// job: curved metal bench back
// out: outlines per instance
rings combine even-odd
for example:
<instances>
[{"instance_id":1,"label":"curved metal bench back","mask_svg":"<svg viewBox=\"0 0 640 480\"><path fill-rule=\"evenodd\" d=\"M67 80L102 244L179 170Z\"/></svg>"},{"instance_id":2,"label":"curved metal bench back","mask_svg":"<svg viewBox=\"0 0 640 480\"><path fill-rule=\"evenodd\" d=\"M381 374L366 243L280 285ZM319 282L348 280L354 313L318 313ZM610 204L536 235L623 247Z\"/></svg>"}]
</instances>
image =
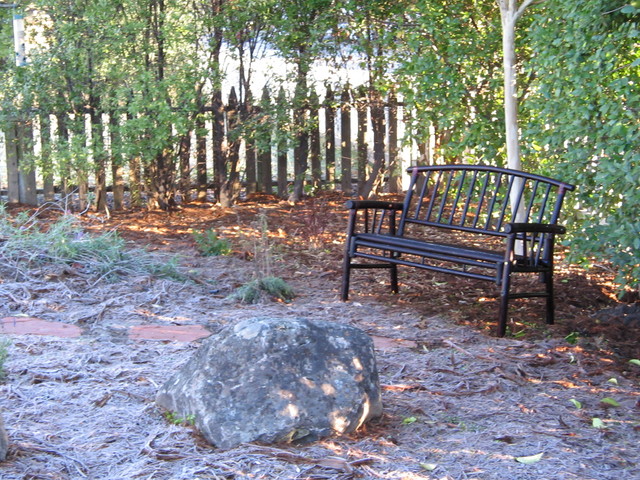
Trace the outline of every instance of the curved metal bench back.
<instances>
[{"instance_id":1,"label":"curved metal bench back","mask_svg":"<svg viewBox=\"0 0 640 480\"><path fill-rule=\"evenodd\" d=\"M407 169L411 176L411 181L405 201L403 213L398 226L398 235L404 235L408 224L414 224L507 237L504 227L511 222L557 224L565 193L574 189L574 186L551 178L525 172L490 166L460 165L446 165L444 166L418 166Z\"/></svg>"}]
</instances>

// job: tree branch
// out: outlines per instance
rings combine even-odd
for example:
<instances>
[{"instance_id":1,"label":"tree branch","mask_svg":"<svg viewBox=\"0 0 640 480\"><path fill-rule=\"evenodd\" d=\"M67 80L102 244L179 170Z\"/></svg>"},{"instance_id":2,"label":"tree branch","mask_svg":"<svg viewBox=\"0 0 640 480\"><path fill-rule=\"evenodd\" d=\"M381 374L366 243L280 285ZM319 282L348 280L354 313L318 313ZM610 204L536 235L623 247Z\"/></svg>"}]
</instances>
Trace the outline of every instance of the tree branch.
<instances>
[{"instance_id":1,"label":"tree branch","mask_svg":"<svg viewBox=\"0 0 640 480\"><path fill-rule=\"evenodd\" d=\"M523 2L517 10L514 15L514 21L516 21L521 17L524 12L526 8L535 3L541 3L545 0L524 0Z\"/></svg>"}]
</instances>

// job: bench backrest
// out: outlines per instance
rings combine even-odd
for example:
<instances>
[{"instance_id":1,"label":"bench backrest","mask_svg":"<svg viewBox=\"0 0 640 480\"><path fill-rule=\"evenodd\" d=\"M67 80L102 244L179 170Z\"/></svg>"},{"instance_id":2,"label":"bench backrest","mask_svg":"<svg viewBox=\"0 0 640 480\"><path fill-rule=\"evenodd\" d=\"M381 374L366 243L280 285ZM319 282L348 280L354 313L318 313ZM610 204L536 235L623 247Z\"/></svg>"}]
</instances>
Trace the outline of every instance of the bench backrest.
<instances>
[{"instance_id":1,"label":"bench backrest","mask_svg":"<svg viewBox=\"0 0 640 480\"><path fill-rule=\"evenodd\" d=\"M407 170L411 175L411 181L405 200L405 207L398 228L399 234L404 234L406 228L413 224L506 237L504 228L509 222L557 224L565 193L576 188L569 184L543 176L498 167L471 165L414 166Z\"/></svg>"}]
</instances>

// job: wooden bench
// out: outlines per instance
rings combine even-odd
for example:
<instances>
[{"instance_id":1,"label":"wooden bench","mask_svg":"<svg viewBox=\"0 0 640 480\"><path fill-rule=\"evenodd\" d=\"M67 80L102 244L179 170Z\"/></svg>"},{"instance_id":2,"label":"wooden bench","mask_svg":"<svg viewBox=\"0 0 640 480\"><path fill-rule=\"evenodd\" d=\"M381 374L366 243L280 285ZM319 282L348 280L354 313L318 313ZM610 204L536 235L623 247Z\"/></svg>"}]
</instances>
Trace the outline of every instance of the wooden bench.
<instances>
[{"instance_id":1,"label":"wooden bench","mask_svg":"<svg viewBox=\"0 0 640 480\"><path fill-rule=\"evenodd\" d=\"M575 189L573 185L538 175L491 166L447 165L443 166L423 166L410 168L411 180L403 203L368 200L350 200L346 205L350 210L343 269L342 300L348 300L351 271L355 269L390 269L391 290L398 293L398 264L495 282L500 288L500 305L498 323L498 336L505 336L509 299L532 297L546 297L546 323L554 323L553 265L555 235L565 233L565 228L557 223L566 192ZM518 293L510 292L512 273L536 273L545 287L541 291Z\"/></svg>"}]
</instances>

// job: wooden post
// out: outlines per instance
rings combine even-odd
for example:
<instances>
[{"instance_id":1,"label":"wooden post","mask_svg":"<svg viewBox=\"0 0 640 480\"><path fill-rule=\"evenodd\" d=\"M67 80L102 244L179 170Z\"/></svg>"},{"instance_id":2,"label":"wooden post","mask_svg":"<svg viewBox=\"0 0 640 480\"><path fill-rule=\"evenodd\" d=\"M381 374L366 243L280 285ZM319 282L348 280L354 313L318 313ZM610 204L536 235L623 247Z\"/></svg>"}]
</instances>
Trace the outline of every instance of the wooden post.
<instances>
[{"instance_id":1,"label":"wooden post","mask_svg":"<svg viewBox=\"0 0 640 480\"><path fill-rule=\"evenodd\" d=\"M349 88L347 85L341 95L341 168L341 187L344 194L348 195L352 195L351 176L351 130L350 115L351 109Z\"/></svg>"},{"instance_id":2,"label":"wooden post","mask_svg":"<svg viewBox=\"0 0 640 480\"><path fill-rule=\"evenodd\" d=\"M88 164L80 164L76 162L75 168L77 184L79 209L83 211L88 207L89 181ZM79 142L79 138L83 140L83 147L86 147L86 141L87 135L84 114L74 114L70 122L71 130L70 128L69 142L72 144Z\"/></svg>"},{"instance_id":3,"label":"wooden post","mask_svg":"<svg viewBox=\"0 0 640 480\"><path fill-rule=\"evenodd\" d=\"M312 175L312 184L314 188L319 188L322 184L322 171L320 159L320 141L319 118L319 100L314 88L310 94L309 99L310 115L309 120L311 128L309 139L310 158Z\"/></svg>"},{"instance_id":4,"label":"wooden post","mask_svg":"<svg viewBox=\"0 0 640 480\"><path fill-rule=\"evenodd\" d=\"M261 117L259 120L256 132L259 137L258 141L257 176L259 184L259 190L270 195L272 192L272 177L271 154L271 139L272 129L271 115L270 111L271 107L270 92L265 85L262 95L259 108L257 112Z\"/></svg>"},{"instance_id":5,"label":"wooden post","mask_svg":"<svg viewBox=\"0 0 640 480\"><path fill-rule=\"evenodd\" d=\"M389 136L389 193L400 193L402 190L402 169L401 160L398 156L398 108L397 95L393 89L389 95L388 99L389 109L389 124L388 128Z\"/></svg>"},{"instance_id":6,"label":"wooden post","mask_svg":"<svg viewBox=\"0 0 640 480\"><path fill-rule=\"evenodd\" d=\"M113 206L114 210L118 211L124 209L124 194L125 190L124 173L124 169L121 163L122 162L112 161L112 176L113 184L112 188L113 196Z\"/></svg>"},{"instance_id":7,"label":"wooden post","mask_svg":"<svg viewBox=\"0 0 640 480\"><path fill-rule=\"evenodd\" d=\"M191 143L192 131L190 130L181 135L178 152L179 164L179 179L178 183L183 205L191 202L191 180L190 176L191 172L190 160L191 154Z\"/></svg>"},{"instance_id":8,"label":"wooden post","mask_svg":"<svg viewBox=\"0 0 640 480\"><path fill-rule=\"evenodd\" d=\"M289 122L288 107L284 89L281 86L277 99L277 144L277 186L278 196L283 197L288 197L287 187L288 183L287 172L287 155L288 151L287 130Z\"/></svg>"},{"instance_id":9,"label":"wooden post","mask_svg":"<svg viewBox=\"0 0 640 480\"><path fill-rule=\"evenodd\" d=\"M250 138L245 138L245 161L246 183L246 193L249 194L254 193L258 191L257 178L257 168L255 141Z\"/></svg>"},{"instance_id":10,"label":"wooden post","mask_svg":"<svg viewBox=\"0 0 640 480\"><path fill-rule=\"evenodd\" d=\"M335 180L335 162L336 158L335 137L335 117L336 113L334 104L335 100L334 93L328 84L324 102L325 116L325 171L326 183L332 186L330 188L335 188L334 182Z\"/></svg>"},{"instance_id":11,"label":"wooden post","mask_svg":"<svg viewBox=\"0 0 640 480\"><path fill-rule=\"evenodd\" d=\"M68 116L63 113L56 114L57 124L57 134L54 141L55 142L54 147L59 156L67 157L63 153L68 150L69 146ZM60 157L59 164L59 171L64 199L66 205L70 199L68 198L71 193L71 173L68 160L63 161Z\"/></svg>"},{"instance_id":12,"label":"wooden post","mask_svg":"<svg viewBox=\"0 0 640 480\"><path fill-rule=\"evenodd\" d=\"M225 114L224 105L222 99L222 91L217 87L212 96L213 120L213 136L212 143L214 178L214 193L218 201L222 203L222 190L227 180L227 150L225 150L225 144L224 140L225 134Z\"/></svg>"},{"instance_id":13,"label":"wooden post","mask_svg":"<svg viewBox=\"0 0 640 480\"><path fill-rule=\"evenodd\" d=\"M244 138L245 142L245 163L246 185L246 192L248 195L257 191L257 166L256 155L255 140L247 136ZM247 91L244 99L240 104L240 118L243 123L252 121L255 114L254 111L253 100L251 92Z\"/></svg>"},{"instance_id":14,"label":"wooden post","mask_svg":"<svg viewBox=\"0 0 640 480\"><path fill-rule=\"evenodd\" d=\"M380 92L374 89L370 89L369 94L369 98L371 113L371 120L373 135L373 163L370 175L364 188L364 197L368 197L376 194L384 178L385 172L384 164L386 137L386 123L383 98Z\"/></svg>"},{"instance_id":15,"label":"wooden post","mask_svg":"<svg viewBox=\"0 0 640 480\"><path fill-rule=\"evenodd\" d=\"M290 200L296 202L302 199L304 193L304 189L308 168L309 146L309 132L308 127L309 123L308 92L305 77L299 77L293 101L294 106L293 111L293 130L295 135L294 154L294 173L292 193L288 196Z\"/></svg>"},{"instance_id":16,"label":"wooden post","mask_svg":"<svg viewBox=\"0 0 640 480\"><path fill-rule=\"evenodd\" d=\"M6 153L8 182L8 203L20 203L20 198L19 159L19 154L17 128L17 122L10 122L5 134Z\"/></svg>"},{"instance_id":17,"label":"wooden post","mask_svg":"<svg viewBox=\"0 0 640 480\"><path fill-rule=\"evenodd\" d=\"M357 91L357 96L354 100L356 104L357 124L357 188L358 194L362 196L367 177L367 160L368 146L366 141L367 123L367 117L368 109L366 91L364 86L360 86Z\"/></svg>"},{"instance_id":18,"label":"wooden post","mask_svg":"<svg viewBox=\"0 0 640 480\"><path fill-rule=\"evenodd\" d=\"M51 164L51 121L48 114L43 114L40 118L41 155L42 162L43 186L44 202L51 202L55 200L55 193L53 167Z\"/></svg>"},{"instance_id":19,"label":"wooden post","mask_svg":"<svg viewBox=\"0 0 640 480\"><path fill-rule=\"evenodd\" d=\"M108 211L106 193L106 156L103 133L102 116L98 108L94 103L98 103L98 99L92 98L90 110L91 138L91 149L93 156L94 163L95 187L95 205L96 211Z\"/></svg>"},{"instance_id":20,"label":"wooden post","mask_svg":"<svg viewBox=\"0 0 640 480\"><path fill-rule=\"evenodd\" d=\"M237 176L238 176L237 168L239 161L240 140L238 136L237 128L240 120L238 112L239 104L235 88L232 87L229 97L227 109L227 136L228 150L226 153L226 159L228 163L228 177L225 173L225 180L221 187L219 203L224 207L230 207L233 203L238 193L236 189Z\"/></svg>"},{"instance_id":21,"label":"wooden post","mask_svg":"<svg viewBox=\"0 0 640 480\"><path fill-rule=\"evenodd\" d=\"M16 144L20 203L33 206L37 206L36 172L32 159L30 166L27 159L33 152L33 124L31 119L24 121L20 119L17 123L17 138Z\"/></svg>"},{"instance_id":22,"label":"wooden post","mask_svg":"<svg viewBox=\"0 0 640 480\"><path fill-rule=\"evenodd\" d=\"M142 193L145 188L142 181L141 164L140 157L134 155L130 159L129 163L130 179L130 185L131 205L137 207L142 206Z\"/></svg>"},{"instance_id":23,"label":"wooden post","mask_svg":"<svg viewBox=\"0 0 640 480\"><path fill-rule=\"evenodd\" d=\"M207 198L207 190L208 184L206 158L206 129L204 116L203 116L202 112L196 116L195 126L196 140L196 162L197 184L197 202L205 202Z\"/></svg>"}]
</instances>

